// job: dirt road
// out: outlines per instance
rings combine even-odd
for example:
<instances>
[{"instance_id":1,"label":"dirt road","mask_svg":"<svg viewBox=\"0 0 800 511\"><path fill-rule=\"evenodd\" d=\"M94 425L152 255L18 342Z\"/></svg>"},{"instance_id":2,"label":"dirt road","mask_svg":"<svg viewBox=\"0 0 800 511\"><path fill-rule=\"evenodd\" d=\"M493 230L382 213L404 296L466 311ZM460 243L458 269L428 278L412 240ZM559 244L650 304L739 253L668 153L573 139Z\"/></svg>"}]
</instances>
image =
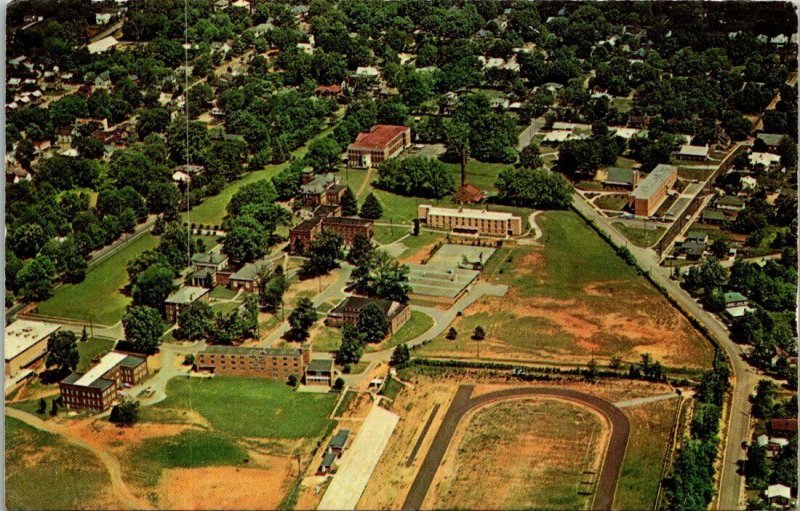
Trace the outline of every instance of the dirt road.
<instances>
[{"instance_id":1,"label":"dirt road","mask_svg":"<svg viewBox=\"0 0 800 511\"><path fill-rule=\"evenodd\" d=\"M98 449L77 438L72 437L62 428L54 424L50 424L31 414L7 406L5 410L6 415L19 420L39 430L58 435L62 437L71 444L88 450L100 460L107 470L111 481L111 488L115 497L129 509L153 509L148 503L137 498L129 489L123 479L120 465L117 459L107 452Z\"/></svg>"},{"instance_id":2,"label":"dirt road","mask_svg":"<svg viewBox=\"0 0 800 511\"><path fill-rule=\"evenodd\" d=\"M462 418L472 409L492 402L523 397L550 397L572 401L593 408L605 416L611 424L612 430L611 436L596 487L592 509L611 509L630 431L629 420L623 412L610 403L600 398L570 389L555 387L519 387L495 391L472 398L473 385L461 385L458 390L446 414L404 502L403 509L415 510L420 508L453 436Z\"/></svg>"}]
</instances>

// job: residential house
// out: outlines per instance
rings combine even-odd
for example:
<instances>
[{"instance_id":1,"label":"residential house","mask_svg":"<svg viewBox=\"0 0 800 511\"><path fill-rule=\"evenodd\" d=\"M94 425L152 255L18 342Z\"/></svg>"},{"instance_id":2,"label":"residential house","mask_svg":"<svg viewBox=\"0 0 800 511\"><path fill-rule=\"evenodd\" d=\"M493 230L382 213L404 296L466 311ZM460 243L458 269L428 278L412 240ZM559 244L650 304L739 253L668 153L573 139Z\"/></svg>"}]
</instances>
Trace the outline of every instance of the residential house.
<instances>
[{"instance_id":1,"label":"residential house","mask_svg":"<svg viewBox=\"0 0 800 511\"><path fill-rule=\"evenodd\" d=\"M763 145L767 150L767 152L778 153L779 147L781 142L786 135L782 134L763 133L759 133L756 138L757 143L763 144Z\"/></svg>"},{"instance_id":2,"label":"residential house","mask_svg":"<svg viewBox=\"0 0 800 511\"><path fill-rule=\"evenodd\" d=\"M322 462L318 468L316 475L320 476L328 474L333 471L337 456L334 452L326 452L323 456Z\"/></svg>"},{"instance_id":3,"label":"residential house","mask_svg":"<svg viewBox=\"0 0 800 511\"><path fill-rule=\"evenodd\" d=\"M756 168L760 168L766 171L776 170L780 165L781 156L775 154L763 152L751 152L748 156L748 161L751 167Z\"/></svg>"},{"instance_id":4,"label":"residential house","mask_svg":"<svg viewBox=\"0 0 800 511\"><path fill-rule=\"evenodd\" d=\"M710 208L705 208L701 214L701 222L712 225L719 225L727 221L727 217L724 212L718 209Z\"/></svg>"},{"instance_id":5,"label":"residential house","mask_svg":"<svg viewBox=\"0 0 800 511\"><path fill-rule=\"evenodd\" d=\"M780 434L789 435L797 433L798 425L798 420L795 418L791 419L771 419L767 425L768 429L771 434Z\"/></svg>"},{"instance_id":6,"label":"residential house","mask_svg":"<svg viewBox=\"0 0 800 511\"><path fill-rule=\"evenodd\" d=\"M726 195L719 198L715 201L715 204L718 209L738 212L745 208L745 202L743 198L737 196L731 195Z\"/></svg>"},{"instance_id":7,"label":"residential house","mask_svg":"<svg viewBox=\"0 0 800 511\"><path fill-rule=\"evenodd\" d=\"M454 201L458 204L476 204L482 202L484 198L483 192L478 188L471 184L467 183L462 186L459 189L454 195Z\"/></svg>"},{"instance_id":8,"label":"residential house","mask_svg":"<svg viewBox=\"0 0 800 511\"><path fill-rule=\"evenodd\" d=\"M790 507L791 501L791 489L787 486L780 484L774 484L769 486L764 492L765 498L770 506L774 506L785 509Z\"/></svg>"},{"instance_id":9,"label":"residential house","mask_svg":"<svg viewBox=\"0 0 800 511\"><path fill-rule=\"evenodd\" d=\"M688 144L682 145L677 154L678 158L683 160L700 161L706 161L709 157L710 149L708 145L702 146L696 146Z\"/></svg>"},{"instance_id":10,"label":"residential house","mask_svg":"<svg viewBox=\"0 0 800 511\"><path fill-rule=\"evenodd\" d=\"M331 439L326 449L326 453L333 453L340 457L345 448L350 435L350 430L340 429Z\"/></svg>"},{"instance_id":11,"label":"residential house","mask_svg":"<svg viewBox=\"0 0 800 511\"><path fill-rule=\"evenodd\" d=\"M234 290L243 289L245 292L254 293L258 291L258 277L260 269L267 267L271 267L271 263L260 260L245 265L241 268L229 276L228 283L229 287Z\"/></svg>"}]
</instances>

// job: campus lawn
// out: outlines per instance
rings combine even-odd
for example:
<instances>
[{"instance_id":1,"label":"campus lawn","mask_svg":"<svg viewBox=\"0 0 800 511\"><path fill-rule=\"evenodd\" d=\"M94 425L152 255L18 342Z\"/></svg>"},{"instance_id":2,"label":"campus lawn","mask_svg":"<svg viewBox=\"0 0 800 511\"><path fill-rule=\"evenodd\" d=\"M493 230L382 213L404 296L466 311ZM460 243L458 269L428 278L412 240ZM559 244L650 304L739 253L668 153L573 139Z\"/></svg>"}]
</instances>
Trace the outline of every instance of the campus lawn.
<instances>
[{"instance_id":1,"label":"campus lawn","mask_svg":"<svg viewBox=\"0 0 800 511\"><path fill-rule=\"evenodd\" d=\"M597 198L593 204L602 209L608 210L619 211L623 209L627 203L627 198L623 195L606 195Z\"/></svg>"},{"instance_id":2,"label":"campus lawn","mask_svg":"<svg viewBox=\"0 0 800 511\"><path fill-rule=\"evenodd\" d=\"M502 170L511 166L511 164L481 162L475 159L469 159L466 168L466 178L467 182L476 186L485 192L494 193L497 177ZM459 163L446 163L445 165L452 176L456 189L460 186L461 174L460 176L461 168Z\"/></svg>"},{"instance_id":3,"label":"campus lawn","mask_svg":"<svg viewBox=\"0 0 800 511\"><path fill-rule=\"evenodd\" d=\"M380 226L375 226L375 231L374 240L381 245L391 244L411 232L407 226L393 226L395 227L379 225Z\"/></svg>"},{"instance_id":4,"label":"campus lawn","mask_svg":"<svg viewBox=\"0 0 800 511\"><path fill-rule=\"evenodd\" d=\"M666 229L662 227L658 227L654 229L642 229L628 226L620 222L614 222L612 225L628 239L632 243L639 247L650 247L658 241L664 233Z\"/></svg>"},{"instance_id":5,"label":"campus lawn","mask_svg":"<svg viewBox=\"0 0 800 511\"><path fill-rule=\"evenodd\" d=\"M84 372L90 367L92 359L101 353L112 350L117 341L106 339L89 338L86 342L78 342L78 350L80 355L80 359L77 367L77 371Z\"/></svg>"},{"instance_id":6,"label":"campus lawn","mask_svg":"<svg viewBox=\"0 0 800 511\"><path fill-rule=\"evenodd\" d=\"M433 319L425 313L418 311L412 311L409 319L398 331L396 335L389 337L375 347L369 346L366 351L374 351L388 349L407 342L418 337L434 326Z\"/></svg>"},{"instance_id":7,"label":"campus lawn","mask_svg":"<svg viewBox=\"0 0 800 511\"><path fill-rule=\"evenodd\" d=\"M77 284L64 284L56 290L51 298L39 304L36 311L43 315L77 319L87 321L91 320L99 324L113 325L120 321L128 304L132 300L127 296L123 295L121 291L128 282L126 267L128 262L143 252L157 246L158 238L148 233L140 236L88 271L84 281Z\"/></svg>"},{"instance_id":8,"label":"campus lawn","mask_svg":"<svg viewBox=\"0 0 800 511\"><path fill-rule=\"evenodd\" d=\"M279 165L270 165L261 170L254 171L246 173L239 179L231 183L227 186L218 194L214 196L208 197L200 204L192 208L188 216L188 221L185 211L181 216L181 222L187 221L194 224L199 224L213 226L221 224L227 214L226 208L232 196L241 188L245 185L266 179L270 179L280 171L286 164Z\"/></svg>"},{"instance_id":9,"label":"campus lawn","mask_svg":"<svg viewBox=\"0 0 800 511\"><path fill-rule=\"evenodd\" d=\"M322 435L331 424L328 418L335 405L337 396L332 394L298 393L282 382L269 381L262 378L224 377L218 376L209 380L191 379L172 379L166 389L167 399L155 405L154 409L194 410L206 418L217 431L243 437L310 438Z\"/></svg>"},{"instance_id":10,"label":"campus lawn","mask_svg":"<svg viewBox=\"0 0 800 511\"><path fill-rule=\"evenodd\" d=\"M101 497L110 484L109 476L98 460L88 451L72 445L49 433L43 432L11 417L5 417L6 458L5 487L7 509L101 509L109 504Z\"/></svg>"}]
</instances>

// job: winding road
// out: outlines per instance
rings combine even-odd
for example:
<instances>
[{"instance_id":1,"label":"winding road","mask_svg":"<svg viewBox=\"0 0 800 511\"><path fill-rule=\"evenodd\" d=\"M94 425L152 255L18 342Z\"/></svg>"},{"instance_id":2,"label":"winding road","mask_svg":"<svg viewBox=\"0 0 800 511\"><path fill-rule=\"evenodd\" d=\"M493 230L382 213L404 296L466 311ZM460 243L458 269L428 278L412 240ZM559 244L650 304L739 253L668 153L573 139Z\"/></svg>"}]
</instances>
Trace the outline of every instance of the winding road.
<instances>
[{"instance_id":1,"label":"winding road","mask_svg":"<svg viewBox=\"0 0 800 511\"><path fill-rule=\"evenodd\" d=\"M492 392L472 397L474 387L470 385L461 385L458 390L441 424L404 502L403 510L419 510L459 424L467 413L476 408L498 401L528 397L546 397L572 401L596 410L608 419L612 427L612 431L596 486L592 509L597 510L611 509L630 433L630 424L626 415L617 407L598 397L570 389L558 387L517 387Z\"/></svg>"}]
</instances>

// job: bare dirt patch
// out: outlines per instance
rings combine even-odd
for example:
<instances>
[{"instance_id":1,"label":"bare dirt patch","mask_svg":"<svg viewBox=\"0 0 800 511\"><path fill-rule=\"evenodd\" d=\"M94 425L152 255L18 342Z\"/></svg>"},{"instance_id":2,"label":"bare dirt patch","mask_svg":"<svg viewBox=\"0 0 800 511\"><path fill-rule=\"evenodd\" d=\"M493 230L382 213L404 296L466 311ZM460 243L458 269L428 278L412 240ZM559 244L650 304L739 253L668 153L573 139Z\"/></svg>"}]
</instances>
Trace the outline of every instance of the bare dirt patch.
<instances>
[{"instance_id":1,"label":"bare dirt patch","mask_svg":"<svg viewBox=\"0 0 800 511\"><path fill-rule=\"evenodd\" d=\"M293 476L293 461L289 458L273 457L271 466L267 468L212 467L188 469L171 469L166 471L161 491L163 496L164 509L198 510L203 509L234 510L243 509L277 509L288 489Z\"/></svg>"},{"instance_id":2,"label":"bare dirt patch","mask_svg":"<svg viewBox=\"0 0 800 511\"><path fill-rule=\"evenodd\" d=\"M188 424L173 424L139 423L131 427L120 428L104 420L88 419L64 420L63 425L70 437L77 438L96 448L107 451L118 452L138 446L142 441L152 438L178 435L185 430L194 428Z\"/></svg>"}]
</instances>

